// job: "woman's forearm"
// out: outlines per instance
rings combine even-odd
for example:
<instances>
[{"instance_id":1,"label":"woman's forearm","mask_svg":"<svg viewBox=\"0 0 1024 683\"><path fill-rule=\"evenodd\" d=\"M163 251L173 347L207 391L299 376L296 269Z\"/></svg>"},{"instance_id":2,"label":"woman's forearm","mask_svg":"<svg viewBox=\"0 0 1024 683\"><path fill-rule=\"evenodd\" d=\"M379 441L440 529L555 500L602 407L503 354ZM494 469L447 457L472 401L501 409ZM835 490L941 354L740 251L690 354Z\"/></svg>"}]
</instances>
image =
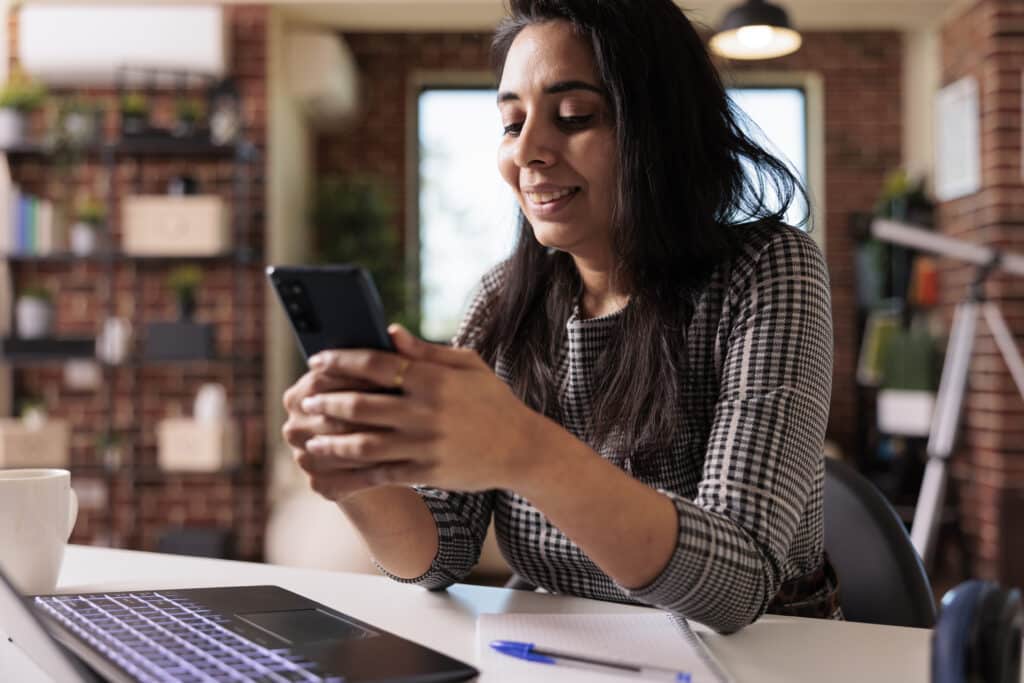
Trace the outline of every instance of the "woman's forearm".
<instances>
[{"instance_id":1,"label":"woman's forearm","mask_svg":"<svg viewBox=\"0 0 1024 683\"><path fill-rule=\"evenodd\" d=\"M370 489L351 495L338 503L341 508L363 537L372 556L390 573L398 577L412 579L423 575L430 567L438 551L438 537L436 524L428 507L414 490L406 487L389 486Z\"/></svg>"},{"instance_id":2,"label":"woman's forearm","mask_svg":"<svg viewBox=\"0 0 1024 683\"><path fill-rule=\"evenodd\" d=\"M513 485L513 490L526 498L566 535L571 539L611 578L626 588L641 588L652 582L665 569L677 545L679 520L675 505L671 500L613 465L555 423L543 417L544 423L536 432L538 438L534 452L541 456L523 469L523 477Z\"/></svg>"}]
</instances>

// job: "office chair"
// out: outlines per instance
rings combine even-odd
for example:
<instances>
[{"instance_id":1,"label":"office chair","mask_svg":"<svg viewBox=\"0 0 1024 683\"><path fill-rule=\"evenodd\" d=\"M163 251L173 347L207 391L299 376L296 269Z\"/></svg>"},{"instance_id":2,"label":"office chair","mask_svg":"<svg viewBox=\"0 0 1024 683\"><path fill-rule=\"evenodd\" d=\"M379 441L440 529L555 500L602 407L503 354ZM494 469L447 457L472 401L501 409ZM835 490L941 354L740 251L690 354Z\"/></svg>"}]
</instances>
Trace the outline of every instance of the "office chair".
<instances>
[{"instance_id":1,"label":"office chair","mask_svg":"<svg viewBox=\"0 0 1024 683\"><path fill-rule=\"evenodd\" d=\"M825 548L839 578L840 585L839 596L844 616L851 621L902 626L930 628L935 624L936 612L933 595L927 575L901 520L879 490L862 475L844 463L834 458L826 458L824 504Z\"/></svg>"}]
</instances>

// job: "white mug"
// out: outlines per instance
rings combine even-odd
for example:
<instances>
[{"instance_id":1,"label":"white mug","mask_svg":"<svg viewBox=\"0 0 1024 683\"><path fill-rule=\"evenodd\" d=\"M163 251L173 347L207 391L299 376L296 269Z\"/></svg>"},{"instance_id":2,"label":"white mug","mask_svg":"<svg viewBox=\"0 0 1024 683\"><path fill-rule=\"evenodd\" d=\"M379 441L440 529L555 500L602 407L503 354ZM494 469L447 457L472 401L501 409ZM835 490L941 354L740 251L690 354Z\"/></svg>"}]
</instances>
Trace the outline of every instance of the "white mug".
<instances>
[{"instance_id":1,"label":"white mug","mask_svg":"<svg viewBox=\"0 0 1024 683\"><path fill-rule=\"evenodd\" d=\"M52 592L56 586L66 544L77 518L78 500L70 484L70 472L59 469L12 469L0 471L0 566L11 581L23 594L32 595Z\"/></svg>"}]
</instances>

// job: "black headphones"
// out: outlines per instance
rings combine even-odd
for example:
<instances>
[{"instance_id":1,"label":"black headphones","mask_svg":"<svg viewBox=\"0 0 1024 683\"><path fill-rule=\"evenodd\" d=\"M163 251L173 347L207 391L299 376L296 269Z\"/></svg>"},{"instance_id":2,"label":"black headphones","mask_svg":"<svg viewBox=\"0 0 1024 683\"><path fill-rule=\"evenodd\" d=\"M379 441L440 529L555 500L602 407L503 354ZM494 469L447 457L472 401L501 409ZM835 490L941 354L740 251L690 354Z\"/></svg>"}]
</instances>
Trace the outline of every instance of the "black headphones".
<instances>
[{"instance_id":1,"label":"black headphones","mask_svg":"<svg viewBox=\"0 0 1024 683\"><path fill-rule=\"evenodd\" d=\"M970 579L946 593L941 602L941 613L932 635L931 683L1020 683L1022 628L1024 624L1020 590L1016 589L1004 589L992 582Z\"/></svg>"}]
</instances>

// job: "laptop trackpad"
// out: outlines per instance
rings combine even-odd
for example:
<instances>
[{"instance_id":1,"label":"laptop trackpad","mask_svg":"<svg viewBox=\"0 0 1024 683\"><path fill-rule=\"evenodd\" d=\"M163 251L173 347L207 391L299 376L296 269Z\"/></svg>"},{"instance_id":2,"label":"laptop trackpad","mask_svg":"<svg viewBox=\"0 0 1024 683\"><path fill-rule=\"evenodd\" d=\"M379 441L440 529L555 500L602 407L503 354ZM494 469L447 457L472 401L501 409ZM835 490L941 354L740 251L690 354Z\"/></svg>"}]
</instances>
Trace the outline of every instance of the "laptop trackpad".
<instances>
[{"instance_id":1,"label":"laptop trackpad","mask_svg":"<svg viewBox=\"0 0 1024 683\"><path fill-rule=\"evenodd\" d=\"M368 638L377 634L342 618L317 609L304 609L282 611L236 614L235 616L260 629L290 644L298 645L328 640L348 640Z\"/></svg>"}]
</instances>

